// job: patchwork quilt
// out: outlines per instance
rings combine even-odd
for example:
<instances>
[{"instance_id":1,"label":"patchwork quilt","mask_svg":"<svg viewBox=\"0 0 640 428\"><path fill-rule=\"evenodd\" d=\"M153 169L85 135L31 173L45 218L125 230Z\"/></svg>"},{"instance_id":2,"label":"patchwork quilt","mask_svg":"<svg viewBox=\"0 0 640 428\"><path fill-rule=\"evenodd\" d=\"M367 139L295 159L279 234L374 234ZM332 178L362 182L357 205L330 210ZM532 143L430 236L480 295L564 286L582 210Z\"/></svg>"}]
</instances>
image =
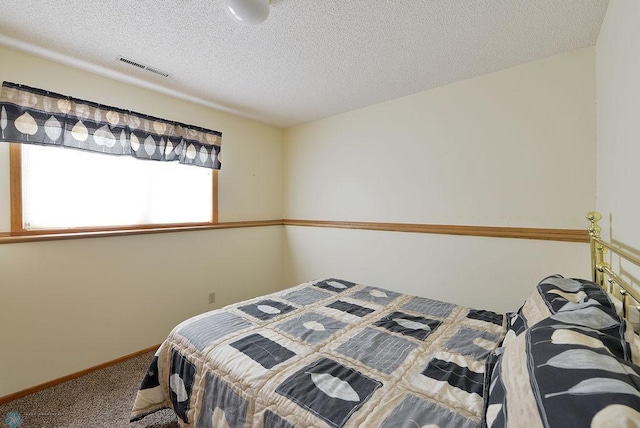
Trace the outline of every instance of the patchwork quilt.
<instances>
[{"instance_id":1,"label":"patchwork quilt","mask_svg":"<svg viewBox=\"0 0 640 428\"><path fill-rule=\"evenodd\" d=\"M506 333L503 315L331 278L302 284L296 287L199 315L176 326L156 353L138 391L131 415L132 422L163 408L173 408L183 427L265 427L274 428L303 427L418 427L429 425L444 427L475 427L481 424L486 361Z\"/></svg>"}]
</instances>

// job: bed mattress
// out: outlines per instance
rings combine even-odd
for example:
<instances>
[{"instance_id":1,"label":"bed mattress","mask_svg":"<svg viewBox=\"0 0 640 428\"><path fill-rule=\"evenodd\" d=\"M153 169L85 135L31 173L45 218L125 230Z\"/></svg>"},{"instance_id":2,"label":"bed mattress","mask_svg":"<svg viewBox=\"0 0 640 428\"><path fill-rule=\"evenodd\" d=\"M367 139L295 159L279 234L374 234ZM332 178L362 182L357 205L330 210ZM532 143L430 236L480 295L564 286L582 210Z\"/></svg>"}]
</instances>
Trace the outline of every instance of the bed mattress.
<instances>
[{"instance_id":1,"label":"bed mattress","mask_svg":"<svg viewBox=\"0 0 640 428\"><path fill-rule=\"evenodd\" d=\"M506 329L504 315L331 278L302 284L296 287L199 315L176 326L158 350L137 394L131 417L134 421L162 408L173 407L182 426L207 427L359 427L363 426L404 427L440 426L475 427L481 424L487 358L503 340Z\"/></svg>"}]
</instances>

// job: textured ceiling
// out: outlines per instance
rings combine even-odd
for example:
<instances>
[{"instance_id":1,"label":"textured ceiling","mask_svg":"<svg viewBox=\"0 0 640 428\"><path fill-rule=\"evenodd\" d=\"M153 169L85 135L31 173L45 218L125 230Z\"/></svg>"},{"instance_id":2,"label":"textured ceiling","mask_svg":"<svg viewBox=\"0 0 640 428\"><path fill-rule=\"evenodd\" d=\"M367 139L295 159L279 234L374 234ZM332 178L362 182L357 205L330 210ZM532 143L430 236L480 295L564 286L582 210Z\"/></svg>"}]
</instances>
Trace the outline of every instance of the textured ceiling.
<instances>
[{"instance_id":1,"label":"textured ceiling","mask_svg":"<svg viewBox=\"0 0 640 428\"><path fill-rule=\"evenodd\" d=\"M227 15L223 0L98 0L0 0L0 43L118 79L127 81L282 127L288 127L583 47L594 46L609 0L271 0L271 16L261 25L252 28L238 24ZM171 78L163 78L116 61L117 56L123 56L170 73Z\"/></svg>"}]
</instances>

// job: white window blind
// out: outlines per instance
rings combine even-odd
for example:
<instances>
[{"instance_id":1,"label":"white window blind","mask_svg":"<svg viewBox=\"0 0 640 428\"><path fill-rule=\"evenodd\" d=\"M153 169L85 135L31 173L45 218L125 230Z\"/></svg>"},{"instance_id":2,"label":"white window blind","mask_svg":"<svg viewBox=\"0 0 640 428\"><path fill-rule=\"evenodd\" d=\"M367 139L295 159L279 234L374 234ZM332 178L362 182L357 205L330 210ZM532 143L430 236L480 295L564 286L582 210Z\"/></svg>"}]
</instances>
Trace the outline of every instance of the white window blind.
<instances>
[{"instance_id":1,"label":"white window blind","mask_svg":"<svg viewBox=\"0 0 640 428\"><path fill-rule=\"evenodd\" d=\"M212 170L204 168L195 168L172 162L141 161L125 156L108 156L75 150L29 145L22 145L22 183L23 225L26 230L111 226L212 222Z\"/></svg>"}]
</instances>

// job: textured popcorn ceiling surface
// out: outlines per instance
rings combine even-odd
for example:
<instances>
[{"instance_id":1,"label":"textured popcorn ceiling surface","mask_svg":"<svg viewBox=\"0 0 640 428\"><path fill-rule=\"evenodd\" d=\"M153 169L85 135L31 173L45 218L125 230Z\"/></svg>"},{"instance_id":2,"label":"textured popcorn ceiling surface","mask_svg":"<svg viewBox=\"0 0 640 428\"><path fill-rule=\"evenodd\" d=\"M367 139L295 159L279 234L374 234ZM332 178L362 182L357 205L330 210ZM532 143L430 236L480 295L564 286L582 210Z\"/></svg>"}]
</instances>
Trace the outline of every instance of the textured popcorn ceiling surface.
<instances>
[{"instance_id":1,"label":"textured popcorn ceiling surface","mask_svg":"<svg viewBox=\"0 0 640 428\"><path fill-rule=\"evenodd\" d=\"M249 27L238 24L227 15L223 0L19 0L1 0L0 5L0 43L78 67L283 127L303 123L579 48L594 45L608 4L608 0L271 0L271 15L263 25ZM115 61L120 55L170 73L169 79Z\"/></svg>"}]
</instances>

